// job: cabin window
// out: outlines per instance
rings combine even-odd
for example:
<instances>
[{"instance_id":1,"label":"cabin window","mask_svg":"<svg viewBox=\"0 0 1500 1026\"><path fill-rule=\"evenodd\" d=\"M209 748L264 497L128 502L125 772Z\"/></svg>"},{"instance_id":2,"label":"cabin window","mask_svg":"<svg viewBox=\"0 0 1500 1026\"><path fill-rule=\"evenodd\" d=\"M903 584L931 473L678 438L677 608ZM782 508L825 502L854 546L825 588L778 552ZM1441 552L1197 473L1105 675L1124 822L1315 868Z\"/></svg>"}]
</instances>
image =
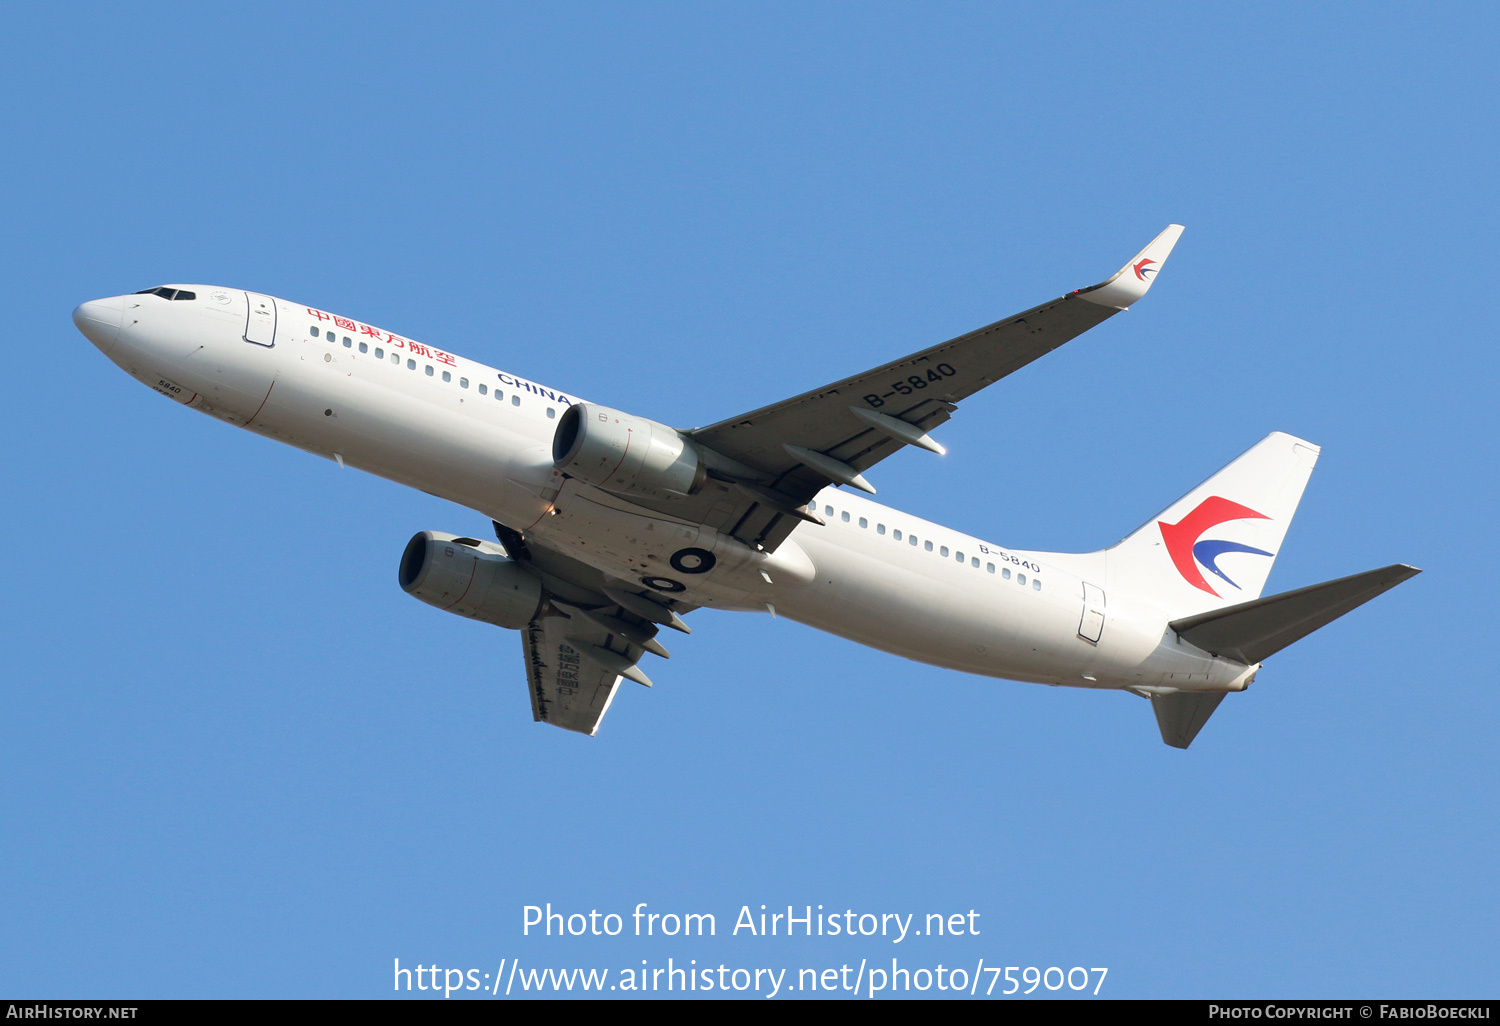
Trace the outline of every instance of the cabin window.
<instances>
[{"instance_id":1,"label":"cabin window","mask_svg":"<svg viewBox=\"0 0 1500 1026\"><path fill-rule=\"evenodd\" d=\"M924 543L924 550L930 552L934 550L934 545L932 541L929 540Z\"/></svg>"},{"instance_id":2,"label":"cabin window","mask_svg":"<svg viewBox=\"0 0 1500 1026\"><path fill-rule=\"evenodd\" d=\"M915 546L918 544L918 540L917 536L913 535L908 535L908 541L911 546ZM930 542L929 547L930 549Z\"/></svg>"},{"instance_id":3,"label":"cabin window","mask_svg":"<svg viewBox=\"0 0 1500 1026\"><path fill-rule=\"evenodd\" d=\"M949 548L946 546L941 546L940 551L940 555L946 558L949 554Z\"/></svg>"},{"instance_id":4,"label":"cabin window","mask_svg":"<svg viewBox=\"0 0 1500 1026\"><path fill-rule=\"evenodd\" d=\"M826 516L830 516L834 515L834 511L833 507L829 506L824 506L824 513Z\"/></svg>"},{"instance_id":5,"label":"cabin window","mask_svg":"<svg viewBox=\"0 0 1500 1026\"><path fill-rule=\"evenodd\" d=\"M519 394L512 394L511 401L513 406L519 406L521 401Z\"/></svg>"},{"instance_id":6,"label":"cabin window","mask_svg":"<svg viewBox=\"0 0 1500 1026\"><path fill-rule=\"evenodd\" d=\"M546 416L550 419L555 419L556 413L555 408L549 407L546 411Z\"/></svg>"},{"instance_id":7,"label":"cabin window","mask_svg":"<svg viewBox=\"0 0 1500 1026\"><path fill-rule=\"evenodd\" d=\"M971 566L977 569L980 565L980 561L978 557L971 557Z\"/></svg>"},{"instance_id":8,"label":"cabin window","mask_svg":"<svg viewBox=\"0 0 1500 1026\"><path fill-rule=\"evenodd\" d=\"M488 388L487 384L481 383L478 387L479 394L483 395L488 394Z\"/></svg>"},{"instance_id":9,"label":"cabin window","mask_svg":"<svg viewBox=\"0 0 1500 1026\"><path fill-rule=\"evenodd\" d=\"M893 532L893 538L898 541L902 540L902 531L899 529L895 529Z\"/></svg>"},{"instance_id":10,"label":"cabin window","mask_svg":"<svg viewBox=\"0 0 1500 1026\"><path fill-rule=\"evenodd\" d=\"M861 528L868 528L868 522L867 518L861 517L858 522Z\"/></svg>"},{"instance_id":11,"label":"cabin window","mask_svg":"<svg viewBox=\"0 0 1500 1026\"><path fill-rule=\"evenodd\" d=\"M426 365L425 370L426 376L433 376L434 372L434 368L430 365Z\"/></svg>"},{"instance_id":12,"label":"cabin window","mask_svg":"<svg viewBox=\"0 0 1500 1026\"><path fill-rule=\"evenodd\" d=\"M992 574L996 572L996 567L994 563L987 563L986 566L987 572Z\"/></svg>"},{"instance_id":13,"label":"cabin window","mask_svg":"<svg viewBox=\"0 0 1500 1026\"><path fill-rule=\"evenodd\" d=\"M1033 578L1032 582L1032 586L1033 590L1037 591L1041 591L1041 583L1039 579Z\"/></svg>"},{"instance_id":14,"label":"cabin window","mask_svg":"<svg viewBox=\"0 0 1500 1026\"><path fill-rule=\"evenodd\" d=\"M416 365L415 360L409 358L407 361L407 365L408 369L412 370L416 370ZM393 356L397 361L400 357L395 357L395 353ZM430 373L430 367L429 370Z\"/></svg>"},{"instance_id":15,"label":"cabin window","mask_svg":"<svg viewBox=\"0 0 1500 1026\"><path fill-rule=\"evenodd\" d=\"M460 378L460 387L467 389L469 386L469 380L466 378Z\"/></svg>"},{"instance_id":16,"label":"cabin window","mask_svg":"<svg viewBox=\"0 0 1500 1026\"><path fill-rule=\"evenodd\" d=\"M1003 568L1001 572L1003 578L1008 580L1012 576L1010 568Z\"/></svg>"},{"instance_id":17,"label":"cabin window","mask_svg":"<svg viewBox=\"0 0 1500 1026\"><path fill-rule=\"evenodd\" d=\"M965 555L961 552L956 552L955 557L957 562L962 563L965 561Z\"/></svg>"},{"instance_id":18,"label":"cabin window","mask_svg":"<svg viewBox=\"0 0 1500 1026\"><path fill-rule=\"evenodd\" d=\"M451 373L445 370L442 374L442 378L444 382L451 382ZM430 368L429 371L430 374Z\"/></svg>"},{"instance_id":19,"label":"cabin window","mask_svg":"<svg viewBox=\"0 0 1500 1026\"><path fill-rule=\"evenodd\" d=\"M390 353L390 360L394 365L399 365L401 361L398 353L394 351Z\"/></svg>"},{"instance_id":20,"label":"cabin window","mask_svg":"<svg viewBox=\"0 0 1500 1026\"><path fill-rule=\"evenodd\" d=\"M320 337L319 329L315 326L311 326L310 331L311 337L316 338Z\"/></svg>"},{"instance_id":21,"label":"cabin window","mask_svg":"<svg viewBox=\"0 0 1500 1026\"><path fill-rule=\"evenodd\" d=\"M882 535L886 535L886 525L882 524L877 524L877 534Z\"/></svg>"},{"instance_id":22,"label":"cabin window","mask_svg":"<svg viewBox=\"0 0 1500 1026\"><path fill-rule=\"evenodd\" d=\"M369 349L368 343L362 340L359 344L358 348L361 353L367 353Z\"/></svg>"},{"instance_id":23,"label":"cabin window","mask_svg":"<svg viewBox=\"0 0 1500 1026\"><path fill-rule=\"evenodd\" d=\"M352 340L346 336L342 338L342 343L343 347L348 348L352 348Z\"/></svg>"},{"instance_id":24,"label":"cabin window","mask_svg":"<svg viewBox=\"0 0 1500 1026\"><path fill-rule=\"evenodd\" d=\"M841 520L847 524L850 520L850 513L847 511L843 511L841 514Z\"/></svg>"},{"instance_id":25,"label":"cabin window","mask_svg":"<svg viewBox=\"0 0 1500 1026\"><path fill-rule=\"evenodd\" d=\"M1018 583L1023 586L1025 586L1027 580L1025 574L1018 574L1017 577Z\"/></svg>"}]
</instances>

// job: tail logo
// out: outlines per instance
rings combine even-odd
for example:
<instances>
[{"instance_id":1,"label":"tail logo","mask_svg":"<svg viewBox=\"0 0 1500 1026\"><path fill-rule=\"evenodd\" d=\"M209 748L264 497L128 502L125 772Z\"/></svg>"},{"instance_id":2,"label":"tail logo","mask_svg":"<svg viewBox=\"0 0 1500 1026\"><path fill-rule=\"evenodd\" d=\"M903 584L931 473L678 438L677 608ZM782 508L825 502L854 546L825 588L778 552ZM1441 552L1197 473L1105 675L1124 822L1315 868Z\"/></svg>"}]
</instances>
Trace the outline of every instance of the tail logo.
<instances>
[{"instance_id":1,"label":"tail logo","mask_svg":"<svg viewBox=\"0 0 1500 1026\"><path fill-rule=\"evenodd\" d=\"M1247 507L1216 495L1207 498L1175 524L1158 522L1169 555L1181 575L1189 584L1216 597L1223 597L1211 587L1199 569L1199 564L1237 590L1239 586L1216 565L1216 560L1225 553L1247 553L1271 557L1272 553L1235 542L1219 540L1199 540L1204 533L1221 523L1244 519L1271 519Z\"/></svg>"},{"instance_id":2,"label":"tail logo","mask_svg":"<svg viewBox=\"0 0 1500 1026\"><path fill-rule=\"evenodd\" d=\"M1148 258L1141 260L1133 265L1132 268L1137 278L1142 281L1149 281L1148 276L1154 276L1158 269L1157 267L1147 267L1158 262Z\"/></svg>"}]
</instances>

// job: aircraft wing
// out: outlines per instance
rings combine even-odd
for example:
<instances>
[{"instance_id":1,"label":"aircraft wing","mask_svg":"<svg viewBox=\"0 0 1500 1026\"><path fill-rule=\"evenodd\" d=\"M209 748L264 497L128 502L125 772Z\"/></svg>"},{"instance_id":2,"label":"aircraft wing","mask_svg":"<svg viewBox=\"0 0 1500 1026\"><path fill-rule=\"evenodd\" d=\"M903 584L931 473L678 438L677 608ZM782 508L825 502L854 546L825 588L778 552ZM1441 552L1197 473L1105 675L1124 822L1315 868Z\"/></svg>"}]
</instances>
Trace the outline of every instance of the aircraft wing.
<instances>
[{"instance_id":1,"label":"aircraft wing","mask_svg":"<svg viewBox=\"0 0 1500 1026\"><path fill-rule=\"evenodd\" d=\"M549 611L549 615L540 615L521 633L534 720L593 736L608 709L623 678L613 670L583 656L581 650L585 644L605 644L603 629L586 630L591 624L575 624L576 616L572 618ZM590 636L589 642L577 637L581 633Z\"/></svg>"},{"instance_id":2,"label":"aircraft wing","mask_svg":"<svg viewBox=\"0 0 1500 1026\"><path fill-rule=\"evenodd\" d=\"M942 452L926 433L949 418L961 401L1120 312L1144 295L1184 228L1172 224L1111 278L914 354L804 394L691 432L703 445L765 475L758 496L745 492L730 516L721 511L718 526L746 542L773 549L798 523L800 508L831 482L872 490L860 473L909 443Z\"/></svg>"},{"instance_id":3,"label":"aircraft wing","mask_svg":"<svg viewBox=\"0 0 1500 1026\"><path fill-rule=\"evenodd\" d=\"M496 536L510 558L528 567L542 582L544 599L536 616L521 634L534 720L594 736L622 681L628 679L651 688L652 682L637 665L647 652L665 658L670 654L656 639L660 624L691 634L677 613L691 611L692 606L650 593L633 582L614 579L562 553L525 541L516 530L495 522Z\"/></svg>"}]
</instances>

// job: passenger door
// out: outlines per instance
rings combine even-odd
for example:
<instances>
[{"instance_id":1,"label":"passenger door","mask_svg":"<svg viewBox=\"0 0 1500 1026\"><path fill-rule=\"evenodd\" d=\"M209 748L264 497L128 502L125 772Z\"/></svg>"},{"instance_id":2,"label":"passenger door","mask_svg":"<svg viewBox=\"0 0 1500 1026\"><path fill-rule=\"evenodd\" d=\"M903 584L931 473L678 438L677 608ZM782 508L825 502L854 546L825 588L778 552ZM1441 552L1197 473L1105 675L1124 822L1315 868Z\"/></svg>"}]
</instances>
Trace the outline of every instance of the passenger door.
<instances>
[{"instance_id":1,"label":"passenger door","mask_svg":"<svg viewBox=\"0 0 1500 1026\"><path fill-rule=\"evenodd\" d=\"M267 347L274 347L277 323L276 301L271 297L255 293L246 292L247 306L247 319L244 340L251 343Z\"/></svg>"},{"instance_id":2,"label":"passenger door","mask_svg":"<svg viewBox=\"0 0 1500 1026\"><path fill-rule=\"evenodd\" d=\"M1101 637L1106 615L1105 594L1100 588L1088 583L1083 583L1083 610L1078 635L1087 641L1097 644Z\"/></svg>"}]
</instances>

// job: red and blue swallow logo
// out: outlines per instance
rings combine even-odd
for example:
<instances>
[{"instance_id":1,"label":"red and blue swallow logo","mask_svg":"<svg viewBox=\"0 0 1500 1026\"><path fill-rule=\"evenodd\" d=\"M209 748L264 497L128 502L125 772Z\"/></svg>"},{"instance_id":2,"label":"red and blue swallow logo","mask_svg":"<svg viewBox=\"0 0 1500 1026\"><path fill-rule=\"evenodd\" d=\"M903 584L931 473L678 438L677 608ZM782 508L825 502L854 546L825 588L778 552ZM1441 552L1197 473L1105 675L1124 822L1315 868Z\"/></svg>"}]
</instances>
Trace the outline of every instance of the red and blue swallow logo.
<instances>
[{"instance_id":1,"label":"red and blue swallow logo","mask_svg":"<svg viewBox=\"0 0 1500 1026\"><path fill-rule=\"evenodd\" d=\"M1199 569L1199 564L1237 590L1239 586L1216 565L1216 560L1226 552L1248 553L1271 557L1272 553L1235 542L1216 540L1199 540L1204 533L1218 524L1240 519L1270 519L1261 513L1216 495L1207 498L1175 524L1158 522L1169 555L1181 575L1189 584L1216 597L1223 597L1211 587Z\"/></svg>"},{"instance_id":2,"label":"red and blue swallow logo","mask_svg":"<svg viewBox=\"0 0 1500 1026\"><path fill-rule=\"evenodd\" d=\"M1153 276L1159 268L1147 266L1158 262L1148 258L1135 263L1132 267L1136 277L1140 280L1145 281L1149 280L1148 275Z\"/></svg>"}]
</instances>

